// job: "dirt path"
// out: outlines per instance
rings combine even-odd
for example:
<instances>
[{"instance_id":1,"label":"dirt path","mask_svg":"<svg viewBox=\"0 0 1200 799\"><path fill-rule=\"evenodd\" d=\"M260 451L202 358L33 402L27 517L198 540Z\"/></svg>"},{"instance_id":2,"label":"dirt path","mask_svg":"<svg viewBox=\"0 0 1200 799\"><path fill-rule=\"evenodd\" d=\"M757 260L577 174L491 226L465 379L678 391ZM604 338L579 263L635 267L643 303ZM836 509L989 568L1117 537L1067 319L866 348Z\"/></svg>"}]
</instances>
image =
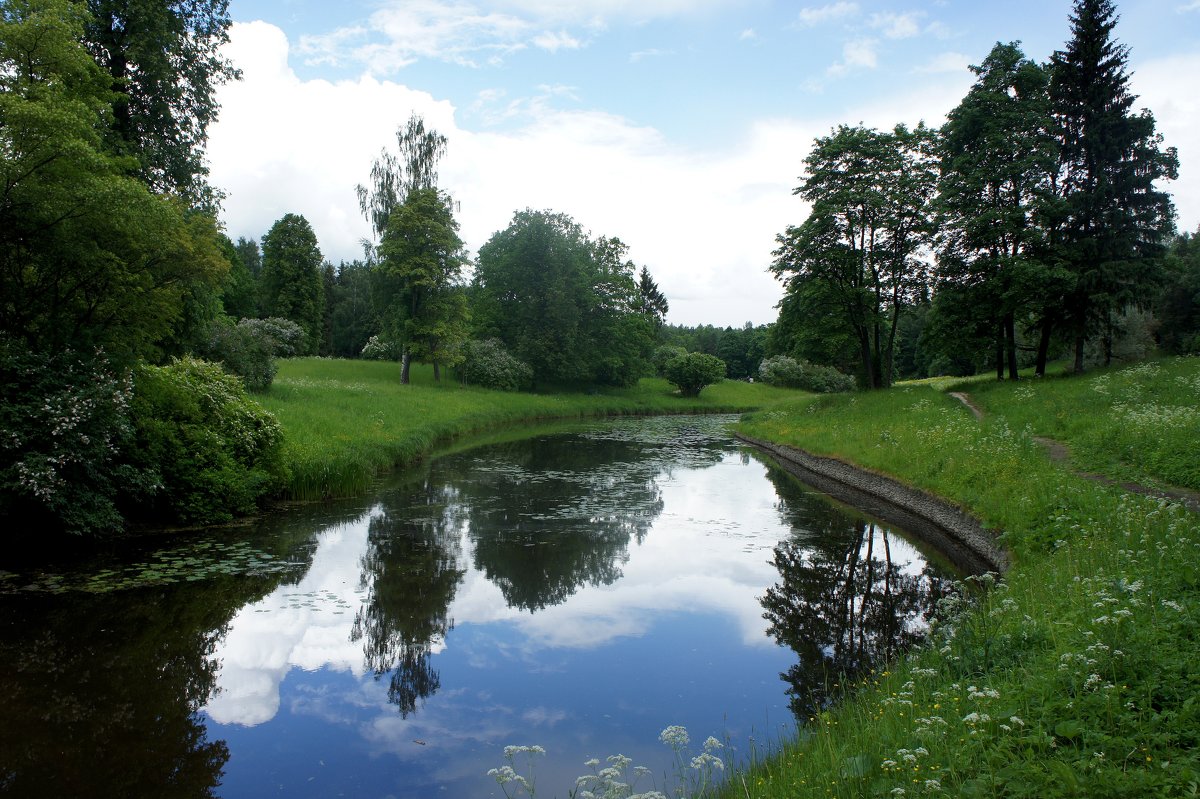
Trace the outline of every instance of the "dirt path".
<instances>
[{"instance_id":1,"label":"dirt path","mask_svg":"<svg viewBox=\"0 0 1200 799\"><path fill-rule=\"evenodd\" d=\"M1118 487L1126 491L1156 498L1167 499L1178 502L1193 511L1200 512L1200 492L1178 487L1159 489L1128 481L1122 481L1100 474L1071 469L1078 476L1101 484ZM1044 437L1034 437L1035 441L1045 449L1047 455L1052 462L1063 464L1070 468L1071 455L1069 446L1062 442ZM953 397L966 406L977 420L982 420L985 414L971 399L965 392L947 392Z\"/></svg>"}]
</instances>

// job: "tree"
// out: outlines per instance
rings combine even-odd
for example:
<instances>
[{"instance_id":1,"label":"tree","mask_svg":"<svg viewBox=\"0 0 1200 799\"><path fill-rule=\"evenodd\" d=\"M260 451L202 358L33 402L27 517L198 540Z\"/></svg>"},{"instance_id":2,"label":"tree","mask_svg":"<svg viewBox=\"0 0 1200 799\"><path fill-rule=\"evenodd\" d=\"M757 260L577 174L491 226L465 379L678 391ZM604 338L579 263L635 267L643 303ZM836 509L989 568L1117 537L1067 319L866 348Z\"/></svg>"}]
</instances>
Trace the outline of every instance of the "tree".
<instances>
[{"instance_id":1,"label":"tree","mask_svg":"<svg viewBox=\"0 0 1200 799\"><path fill-rule=\"evenodd\" d=\"M1052 56L1050 92L1060 145L1060 173L1057 180L1066 208L1056 232L1060 255L1074 277L1058 322L1075 341L1075 371L1082 371L1085 341L1098 330L1104 330L1114 315L1128 304L1147 301L1157 282L1155 272L1173 227L1173 208L1168 194L1155 186L1156 181L1177 178L1178 160L1175 148L1162 149L1162 137L1155 132L1155 119L1147 109L1136 115L1132 110L1136 97L1129 92L1128 49L1111 38L1118 19L1112 0L1075 0L1071 20L1071 40Z\"/></svg>"},{"instance_id":2,"label":"tree","mask_svg":"<svg viewBox=\"0 0 1200 799\"><path fill-rule=\"evenodd\" d=\"M642 267L638 277L639 305L641 312L649 317L657 330L664 324L666 315L669 310L669 303L666 297L662 293L646 267Z\"/></svg>"},{"instance_id":3,"label":"tree","mask_svg":"<svg viewBox=\"0 0 1200 799\"><path fill-rule=\"evenodd\" d=\"M405 126L396 130L398 154L394 155L385 149L372 164L370 186L359 184L356 188L360 209L367 221L371 223L375 237L382 239L394 209L403 203L411 192L421 189L436 189L438 176L437 165L446 152L447 138L431 129L426 131L423 118L414 112Z\"/></svg>"},{"instance_id":4,"label":"tree","mask_svg":"<svg viewBox=\"0 0 1200 799\"><path fill-rule=\"evenodd\" d=\"M240 236L234 246L241 260L255 280L259 278L262 267L262 261L261 252L257 241Z\"/></svg>"},{"instance_id":5,"label":"tree","mask_svg":"<svg viewBox=\"0 0 1200 799\"><path fill-rule=\"evenodd\" d=\"M1186 233L1176 238L1172 244L1167 264L1167 277L1166 284L1155 305L1155 311L1161 325L1159 332L1159 345L1168 352L1176 354L1200 354L1200 231L1190 234Z\"/></svg>"},{"instance_id":6,"label":"tree","mask_svg":"<svg viewBox=\"0 0 1200 799\"><path fill-rule=\"evenodd\" d=\"M667 380L678 388L682 397L696 397L704 387L717 383L724 379L726 374L726 364L717 357L702 353L687 353L673 359L666 364L664 371Z\"/></svg>"},{"instance_id":7,"label":"tree","mask_svg":"<svg viewBox=\"0 0 1200 799\"><path fill-rule=\"evenodd\" d=\"M178 201L153 195L143 183L124 175L126 162L107 153L100 135L110 122L112 96L104 76L80 44L86 19L78 5L64 0L23 0L0 5L0 206L0 330L25 341L31 349L49 352L103 348L116 358L157 357L159 343L183 322L186 296L214 291L230 266L220 253L215 223L208 215L187 213Z\"/></svg>"},{"instance_id":8,"label":"tree","mask_svg":"<svg viewBox=\"0 0 1200 799\"><path fill-rule=\"evenodd\" d=\"M648 358L654 340L652 324L639 309L640 297L632 263L626 257L627 247L617 239L600 238L593 241L569 215L528 210L517 212L508 228L493 235L480 249L473 287L477 333L482 337L498 337L509 351L532 368L535 382L631 384L649 369Z\"/></svg>"},{"instance_id":9,"label":"tree","mask_svg":"<svg viewBox=\"0 0 1200 799\"><path fill-rule=\"evenodd\" d=\"M379 331L379 320L373 303L371 287L372 271L369 264L360 260L341 263L338 268L331 299L331 336L332 352L335 357L358 357L370 338Z\"/></svg>"},{"instance_id":10,"label":"tree","mask_svg":"<svg viewBox=\"0 0 1200 799\"><path fill-rule=\"evenodd\" d=\"M942 232L939 256L939 276L944 288L953 283L957 290L945 294L966 304L953 308L953 316L979 317L978 328L995 343L997 377L1002 379L1006 365L1009 379L1017 380L1017 322L1031 315L1048 334L1041 322L1064 289L1064 277L1049 263L1046 236L1055 214L1054 180L1058 153L1052 133L1046 70L1025 58L1016 43L997 44L982 64L971 68L978 78L966 96L948 116L940 137L941 172L938 200ZM962 332L964 319L957 319L952 329ZM935 306L942 311L951 310L944 301Z\"/></svg>"},{"instance_id":11,"label":"tree","mask_svg":"<svg viewBox=\"0 0 1200 799\"><path fill-rule=\"evenodd\" d=\"M219 51L228 40L228 0L87 0L89 12L84 37L88 50L110 79L112 90L117 94L111 119L111 145L116 152L136 158L136 173L154 192L177 194L185 198L187 203L213 209L216 198L206 183L208 171L203 159L208 127L217 117L216 87L241 75Z\"/></svg>"},{"instance_id":12,"label":"tree","mask_svg":"<svg viewBox=\"0 0 1200 799\"><path fill-rule=\"evenodd\" d=\"M221 288L220 298L223 311L234 320L257 317L258 313L258 295L259 291L256 278L241 256L241 250L222 234L221 241L223 254L230 265L228 274ZM254 249L257 256L257 244Z\"/></svg>"},{"instance_id":13,"label":"tree","mask_svg":"<svg viewBox=\"0 0 1200 799\"><path fill-rule=\"evenodd\" d=\"M932 151L934 133L922 125L911 131L900 125L890 132L843 125L828 137L818 139L805 162L807 177L794 192L813 205L809 218L799 227L791 226L779 237L772 272L785 283L788 294L804 291L807 284L816 283L839 310L839 321L854 335L865 385L875 388L890 385L898 320L905 307L925 292L928 281L927 252L934 228L930 207L935 183L936 167Z\"/></svg>"},{"instance_id":14,"label":"tree","mask_svg":"<svg viewBox=\"0 0 1200 799\"><path fill-rule=\"evenodd\" d=\"M448 195L433 188L419 188L408 193L404 202L391 212L379 250L380 260L376 270L376 290L383 326L394 342L401 346L401 383L408 384L411 359L434 363L435 379L440 379L440 366L452 366L461 359L460 348L466 337L466 298L459 284L461 272L466 260Z\"/></svg>"},{"instance_id":15,"label":"tree","mask_svg":"<svg viewBox=\"0 0 1200 799\"><path fill-rule=\"evenodd\" d=\"M322 338L324 305L321 269L323 259L318 248L316 236L307 220L301 215L288 213L275 223L263 240L263 263L260 281L261 289L261 310L265 315L288 319L299 325L305 331L306 339L302 354L312 354L316 352Z\"/></svg>"}]
</instances>

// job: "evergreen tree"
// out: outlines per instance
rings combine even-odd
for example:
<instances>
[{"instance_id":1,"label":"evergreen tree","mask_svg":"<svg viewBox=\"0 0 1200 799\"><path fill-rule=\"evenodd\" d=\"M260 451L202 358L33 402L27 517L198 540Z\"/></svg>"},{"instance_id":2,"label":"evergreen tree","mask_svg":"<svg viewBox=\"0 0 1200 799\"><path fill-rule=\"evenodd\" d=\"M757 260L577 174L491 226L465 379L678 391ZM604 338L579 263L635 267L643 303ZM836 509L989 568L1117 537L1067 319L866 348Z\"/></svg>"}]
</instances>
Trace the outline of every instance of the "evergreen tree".
<instances>
[{"instance_id":1,"label":"evergreen tree","mask_svg":"<svg viewBox=\"0 0 1200 799\"><path fill-rule=\"evenodd\" d=\"M1064 49L1052 55L1051 97L1060 141L1061 165L1058 181L1065 205L1058 234L1061 256L1072 272L1073 284L1065 298L1060 323L1075 342L1075 370L1082 371L1085 341L1128 304L1145 301L1155 285L1155 270L1173 227L1173 210L1169 195L1154 184L1158 181L1177 178L1178 162L1175 148L1163 149L1150 111L1133 112L1136 97L1129 92L1128 49L1111 38L1118 19L1112 0L1076 0L1071 18L1071 38Z\"/></svg>"},{"instance_id":2,"label":"evergreen tree","mask_svg":"<svg viewBox=\"0 0 1200 799\"><path fill-rule=\"evenodd\" d=\"M261 291L261 311L265 316L286 318L296 323L304 330L306 337L303 353L314 354L318 351L323 333L324 300L323 296L322 259L315 234L307 220L301 215L288 213L275 223L263 240L263 263L260 281Z\"/></svg>"}]
</instances>

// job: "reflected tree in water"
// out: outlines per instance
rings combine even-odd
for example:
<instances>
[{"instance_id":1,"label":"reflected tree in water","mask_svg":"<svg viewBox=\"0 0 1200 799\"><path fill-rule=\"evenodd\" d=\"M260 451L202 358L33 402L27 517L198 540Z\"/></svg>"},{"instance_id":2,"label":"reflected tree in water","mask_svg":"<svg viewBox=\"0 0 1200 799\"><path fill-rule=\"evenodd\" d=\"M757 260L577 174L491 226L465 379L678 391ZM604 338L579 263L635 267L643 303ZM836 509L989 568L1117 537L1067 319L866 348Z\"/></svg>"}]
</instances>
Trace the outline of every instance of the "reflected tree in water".
<instances>
[{"instance_id":1,"label":"reflected tree in water","mask_svg":"<svg viewBox=\"0 0 1200 799\"><path fill-rule=\"evenodd\" d=\"M230 617L241 604L262 595L262 589L247 597L245 580L229 579L99 595L74 593L60 596L1 597L4 621L0 624L0 704L0 795L88 797L214 796L230 752L223 740L209 740L200 711L212 693L219 664L210 659Z\"/></svg>"},{"instance_id":2,"label":"reflected tree in water","mask_svg":"<svg viewBox=\"0 0 1200 799\"><path fill-rule=\"evenodd\" d=\"M584 443L550 439L536 439L490 448L483 462L477 463L463 489L469 496L470 534L474 549L474 563L500 590L509 606L534 611L563 602L584 585L610 585L622 576L622 566L628 561L630 540L641 543L655 518L662 512L663 500L656 480L661 469L635 443L612 439L590 440Z\"/></svg>"},{"instance_id":3,"label":"reflected tree in water","mask_svg":"<svg viewBox=\"0 0 1200 799\"><path fill-rule=\"evenodd\" d=\"M799 661L783 675L793 712L801 722L825 707L857 679L923 640L936 601L952 589L953 580L911 556L913 549L894 533L871 521L851 516L816 494L805 494L788 476L773 475L781 492L781 513L806 520L806 528L774 549L773 562L781 578L761 599L769 635L795 652Z\"/></svg>"},{"instance_id":4,"label":"reflected tree in water","mask_svg":"<svg viewBox=\"0 0 1200 799\"><path fill-rule=\"evenodd\" d=\"M419 487L404 493L399 507L390 507L370 520L367 548L361 560L360 587L368 593L354 620L350 640L362 640L365 662L378 679L389 676L388 697L404 718L415 711L421 701L433 695L440 687L440 677L432 665L432 649L443 641L454 625L447 612L466 570L459 567L461 558L458 515L461 502L450 487L436 486L427 478Z\"/></svg>"}]
</instances>

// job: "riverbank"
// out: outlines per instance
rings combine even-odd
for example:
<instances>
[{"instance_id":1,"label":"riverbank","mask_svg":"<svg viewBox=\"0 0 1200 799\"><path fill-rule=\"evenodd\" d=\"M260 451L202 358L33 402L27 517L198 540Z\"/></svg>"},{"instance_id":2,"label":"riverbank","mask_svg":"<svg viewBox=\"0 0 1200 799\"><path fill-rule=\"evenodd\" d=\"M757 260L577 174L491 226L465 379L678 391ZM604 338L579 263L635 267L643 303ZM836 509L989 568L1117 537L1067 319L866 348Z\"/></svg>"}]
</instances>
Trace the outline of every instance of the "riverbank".
<instances>
[{"instance_id":1,"label":"riverbank","mask_svg":"<svg viewBox=\"0 0 1200 799\"><path fill-rule=\"evenodd\" d=\"M742 434L852 463L950 500L999 534L1014 563L997 588L959 610L934 629L931 644L891 669L868 679L841 705L812 719L797 741L729 782L728 796L1109 796L1184 795L1200 782L1200 662L1200 517L1176 505L1088 480L1049 458L1036 437L1053 437L1089 454L1080 466L1176 484L1200 451L1200 359L1155 362L1089 376L942 388L967 391L986 414L978 421L960 402L929 385L803 401L751 415L739 426Z\"/></svg>"},{"instance_id":2,"label":"riverbank","mask_svg":"<svg viewBox=\"0 0 1200 799\"><path fill-rule=\"evenodd\" d=\"M609 416L690 413L735 413L764 408L798 396L798 392L766 385L727 381L705 388L697 398L680 398L664 379L644 379L632 388L599 390L591 393L527 393L501 392L460 386L451 378L435 384L429 367L413 366L412 385L400 385L396 363L309 358L283 360L271 389L255 398L278 418L285 431L285 459L291 469L286 499L307 500L363 493L379 475L415 460L448 441L524 423Z\"/></svg>"}]
</instances>

